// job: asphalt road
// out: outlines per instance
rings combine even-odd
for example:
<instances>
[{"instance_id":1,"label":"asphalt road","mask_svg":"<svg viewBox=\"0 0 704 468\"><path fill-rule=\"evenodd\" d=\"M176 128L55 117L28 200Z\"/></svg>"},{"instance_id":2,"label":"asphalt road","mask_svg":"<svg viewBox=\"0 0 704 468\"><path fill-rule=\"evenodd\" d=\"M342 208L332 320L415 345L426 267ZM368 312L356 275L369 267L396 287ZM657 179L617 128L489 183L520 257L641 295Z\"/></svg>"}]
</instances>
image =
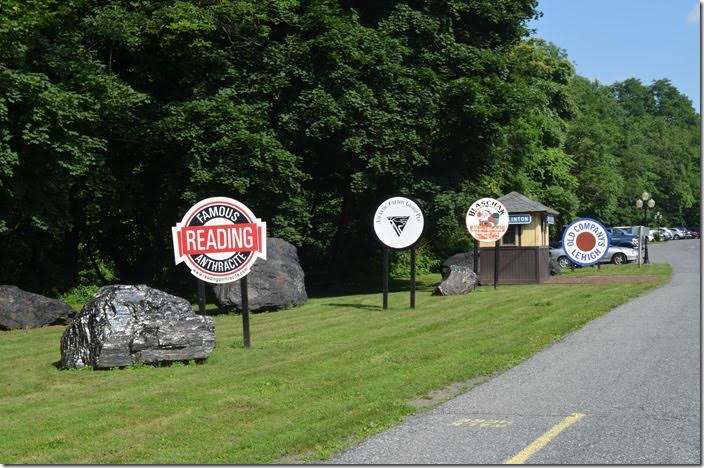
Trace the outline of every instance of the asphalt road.
<instances>
[{"instance_id":1,"label":"asphalt road","mask_svg":"<svg viewBox=\"0 0 704 468\"><path fill-rule=\"evenodd\" d=\"M335 456L330 463L352 464L499 464L507 461L542 464L701 464L701 402L700 240L681 240L650 246L650 257L652 262L669 262L673 267L673 277L669 283L613 310L516 367L436 408L410 418L401 424Z\"/></svg>"}]
</instances>

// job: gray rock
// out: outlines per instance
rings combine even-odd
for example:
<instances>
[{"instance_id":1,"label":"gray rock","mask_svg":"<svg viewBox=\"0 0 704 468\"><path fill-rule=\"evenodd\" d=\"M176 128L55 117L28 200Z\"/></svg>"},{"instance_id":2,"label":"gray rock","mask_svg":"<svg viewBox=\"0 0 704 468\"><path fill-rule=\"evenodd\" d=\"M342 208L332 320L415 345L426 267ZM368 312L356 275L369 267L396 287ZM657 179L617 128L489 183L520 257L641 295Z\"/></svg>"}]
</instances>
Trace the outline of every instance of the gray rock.
<instances>
[{"instance_id":1,"label":"gray rock","mask_svg":"<svg viewBox=\"0 0 704 468\"><path fill-rule=\"evenodd\" d=\"M300 265L296 247L285 240L274 238L267 238L267 260L258 259L247 276L249 310L253 312L282 309L303 304L308 300L304 282L304 272ZM216 303L222 308L233 308L241 312L242 308L240 280L235 282L212 285L216 298Z\"/></svg>"},{"instance_id":2,"label":"gray rock","mask_svg":"<svg viewBox=\"0 0 704 468\"><path fill-rule=\"evenodd\" d=\"M441 268L441 273L444 280L450 273L450 267L453 265L463 267L473 271L474 269L473 253L469 252L469 253L464 252L455 254L448 258L442 263Z\"/></svg>"},{"instance_id":3,"label":"gray rock","mask_svg":"<svg viewBox=\"0 0 704 468\"><path fill-rule=\"evenodd\" d=\"M144 285L114 285L101 288L91 300L86 303L81 311L61 337L61 368L79 368L90 365L95 369L118 367L139 363L155 363L207 358L215 345L214 323L212 317L196 315L191 305L187 300Z\"/></svg>"},{"instance_id":4,"label":"gray rock","mask_svg":"<svg viewBox=\"0 0 704 468\"><path fill-rule=\"evenodd\" d=\"M559 275L562 274L562 268L557 260L551 258L549 261L549 266L550 274L551 276L555 275Z\"/></svg>"},{"instance_id":5,"label":"gray rock","mask_svg":"<svg viewBox=\"0 0 704 468\"><path fill-rule=\"evenodd\" d=\"M471 269L464 267L455 265L451 265L449 275L438 285L432 295L440 296L461 295L466 294L472 291L477 287L479 280L476 274Z\"/></svg>"},{"instance_id":6,"label":"gray rock","mask_svg":"<svg viewBox=\"0 0 704 468\"><path fill-rule=\"evenodd\" d=\"M28 328L37 328L49 325L66 325L76 313L71 307L61 301L49 298L33 293L24 291L15 286L9 285L0 285L0 329L6 330Z\"/></svg>"}]
</instances>

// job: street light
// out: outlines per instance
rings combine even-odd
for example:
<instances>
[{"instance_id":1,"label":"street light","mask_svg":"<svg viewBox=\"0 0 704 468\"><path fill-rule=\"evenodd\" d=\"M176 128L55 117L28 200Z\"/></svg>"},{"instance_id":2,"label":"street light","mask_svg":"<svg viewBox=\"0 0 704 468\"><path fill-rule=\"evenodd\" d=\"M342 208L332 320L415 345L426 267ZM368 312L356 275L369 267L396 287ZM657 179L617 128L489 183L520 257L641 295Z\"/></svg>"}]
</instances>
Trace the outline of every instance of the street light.
<instances>
[{"instance_id":1,"label":"street light","mask_svg":"<svg viewBox=\"0 0 704 468\"><path fill-rule=\"evenodd\" d=\"M652 198L648 192L644 191L641 195L640 199L636 200L636 208L640 209L644 209L644 219L643 224L646 228L647 226L648 208L654 208L655 204L655 200ZM649 263L648 250L648 237L646 234L644 241L645 250L644 261L645 265Z\"/></svg>"}]
</instances>

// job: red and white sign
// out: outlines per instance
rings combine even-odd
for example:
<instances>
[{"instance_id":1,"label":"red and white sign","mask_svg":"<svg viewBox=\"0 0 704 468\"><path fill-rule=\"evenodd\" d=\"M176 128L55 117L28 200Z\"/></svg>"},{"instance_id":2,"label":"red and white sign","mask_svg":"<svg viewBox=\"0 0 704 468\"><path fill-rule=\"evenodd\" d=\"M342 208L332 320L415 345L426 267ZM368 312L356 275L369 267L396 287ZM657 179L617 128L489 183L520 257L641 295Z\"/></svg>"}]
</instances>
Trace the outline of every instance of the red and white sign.
<instances>
[{"instance_id":1,"label":"red and white sign","mask_svg":"<svg viewBox=\"0 0 704 468\"><path fill-rule=\"evenodd\" d=\"M225 283L235 281L248 274L257 257L266 260L266 223L257 218L245 205L238 201L227 197L212 197L199 202L188 210L181 222L172 227L175 263L187 262L193 275L202 280L211 283Z\"/></svg>"},{"instance_id":2,"label":"red and white sign","mask_svg":"<svg viewBox=\"0 0 704 468\"><path fill-rule=\"evenodd\" d=\"M573 262L578 265L585 266L596 264L606 255L609 248L610 241L606 229L599 221L589 218L582 218L574 221L566 227L563 233L562 242L563 249L567 257Z\"/></svg>"},{"instance_id":3,"label":"red and white sign","mask_svg":"<svg viewBox=\"0 0 704 468\"><path fill-rule=\"evenodd\" d=\"M494 242L501 239L508 229L509 223L509 217L506 207L500 202L492 198L482 198L473 203L468 210L466 216L466 226L469 232L476 240L486 242Z\"/></svg>"}]
</instances>

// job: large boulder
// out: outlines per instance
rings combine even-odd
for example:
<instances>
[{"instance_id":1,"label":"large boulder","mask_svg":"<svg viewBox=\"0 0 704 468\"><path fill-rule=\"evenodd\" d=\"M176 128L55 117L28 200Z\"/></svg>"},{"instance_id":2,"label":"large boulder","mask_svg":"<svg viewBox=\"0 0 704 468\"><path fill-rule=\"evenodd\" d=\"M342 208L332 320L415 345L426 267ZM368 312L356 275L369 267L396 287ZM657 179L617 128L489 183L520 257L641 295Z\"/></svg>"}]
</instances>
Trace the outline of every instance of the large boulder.
<instances>
[{"instance_id":1,"label":"large boulder","mask_svg":"<svg viewBox=\"0 0 704 468\"><path fill-rule=\"evenodd\" d=\"M451 265L448 276L437 286L432 295L440 296L461 295L466 294L474 290L477 286L479 282L478 278L474 271L466 267L454 265Z\"/></svg>"},{"instance_id":2,"label":"large boulder","mask_svg":"<svg viewBox=\"0 0 704 468\"><path fill-rule=\"evenodd\" d=\"M474 271L474 266L473 253L468 253L464 252L455 254L443 261L441 267L441 273L444 280L450 273L450 267L453 265L465 268Z\"/></svg>"},{"instance_id":3,"label":"large boulder","mask_svg":"<svg viewBox=\"0 0 704 468\"><path fill-rule=\"evenodd\" d=\"M562 267L558 261L550 257L549 262L549 271L551 276L556 275L561 275L563 271Z\"/></svg>"},{"instance_id":4,"label":"large boulder","mask_svg":"<svg viewBox=\"0 0 704 468\"><path fill-rule=\"evenodd\" d=\"M212 317L196 315L191 304L187 300L144 285L114 285L102 287L84 307L61 337L61 368L79 368L91 365L94 369L118 367L139 363L155 363L207 358L215 345L214 323Z\"/></svg>"},{"instance_id":5,"label":"large boulder","mask_svg":"<svg viewBox=\"0 0 704 468\"><path fill-rule=\"evenodd\" d=\"M5 330L27 328L37 328L49 325L66 325L76 313L71 307L61 301L45 297L34 293L23 291L16 286L8 285L0 285L0 329Z\"/></svg>"},{"instance_id":6,"label":"large boulder","mask_svg":"<svg viewBox=\"0 0 704 468\"><path fill-rule=\"evenodd\" d=\"M247 276L249 310L253 312L282 309L303 304L308 300L304 282L304 272L300 265L296 247L288 242L278 238L267 238L267 260L258 259ZM242 310L241 289L240 280L235 282L213 285L217 303L221 308Z\"/></svg>"}]
</instances>

